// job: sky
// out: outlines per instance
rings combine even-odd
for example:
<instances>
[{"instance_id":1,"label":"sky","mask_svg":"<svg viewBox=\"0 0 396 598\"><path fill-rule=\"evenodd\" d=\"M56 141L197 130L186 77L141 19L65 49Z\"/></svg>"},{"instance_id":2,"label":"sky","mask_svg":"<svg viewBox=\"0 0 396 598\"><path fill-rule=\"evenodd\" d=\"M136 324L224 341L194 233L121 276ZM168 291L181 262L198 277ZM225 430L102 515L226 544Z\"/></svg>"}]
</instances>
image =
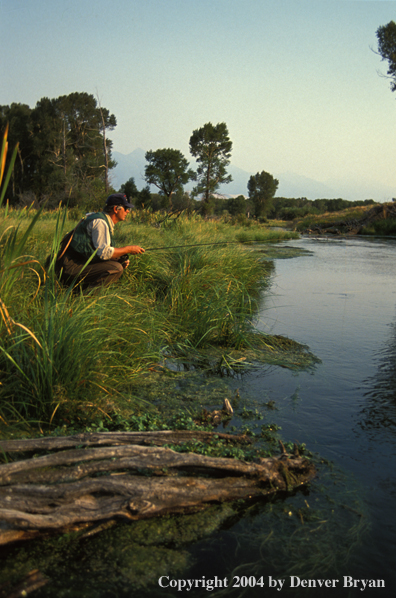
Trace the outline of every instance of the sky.
<instances>
[{"instance_id":1,"label":"sky","mask_svg":"<svg viewBox=\"0 0 396 598\"><path fill-rule=\"evenodd\" d=\"M387 66L376 53L378 27L396 19L396 1L370 0L111 0L0 0L0 105L23 102L33 108L42 97L54 98L77 91L93 94L117 119L117 128L109 134L115 151L127 154L140 147L145 151L168 147L178 149L190 160L189 139L193 131L208 122L226 122L233 145L231 161L233 165L253 173L265 170L281 180L282 172L326 183L346 199L371 198L388 202L396 193L396 93L390 92L390 81L385 77Z\"/></svg>"}]
</instances>

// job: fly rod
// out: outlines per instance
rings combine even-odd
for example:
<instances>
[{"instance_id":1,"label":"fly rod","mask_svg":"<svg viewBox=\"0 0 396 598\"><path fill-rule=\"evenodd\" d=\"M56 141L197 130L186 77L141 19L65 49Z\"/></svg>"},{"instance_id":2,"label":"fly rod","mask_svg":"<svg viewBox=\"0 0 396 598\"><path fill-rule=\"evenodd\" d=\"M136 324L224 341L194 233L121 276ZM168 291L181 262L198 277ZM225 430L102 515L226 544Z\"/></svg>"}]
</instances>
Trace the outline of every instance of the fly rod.
<instances>
[{"instance_id":1,"label":"fly rod","mask_svg":"<svg viewBox=\"0 0 396 598\"><path fill-rule=\"evenodd\" d=\"M149 251L162 250L167 250L179 248L197 247L208 246L224 245L229 244L249 244L256 243L263 244L265 241L227 241L229 242L224 241L224 242L207 243L195 244L191 244L175 246L158 247L146 248L145 252Z\"/></svg>"}]
</instances>

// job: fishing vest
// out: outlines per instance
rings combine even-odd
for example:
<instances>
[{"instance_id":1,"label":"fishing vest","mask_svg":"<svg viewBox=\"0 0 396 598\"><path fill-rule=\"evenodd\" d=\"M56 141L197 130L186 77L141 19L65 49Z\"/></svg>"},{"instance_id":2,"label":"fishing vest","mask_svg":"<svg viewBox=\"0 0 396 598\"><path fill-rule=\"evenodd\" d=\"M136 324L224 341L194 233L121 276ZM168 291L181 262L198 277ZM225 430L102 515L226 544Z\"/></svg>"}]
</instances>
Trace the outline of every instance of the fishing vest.
<instances>
[{"instance_id":1,"label":"fishing vest","mask_svg":"<svg viewBox=\"0 0 396 598\"><path fill-rule=\"evenodd\" d=\"M96 251L91 238L87 231L87 227L89 223L96 219L104 220L109 230L110 236L110 242L111 246L114 246L113 241L113 236L109 224L108 219L104 212L98 212L87 215L77 226L70 244L70 247L76 252L88 259Z\"/></svg>"}]
</instances>

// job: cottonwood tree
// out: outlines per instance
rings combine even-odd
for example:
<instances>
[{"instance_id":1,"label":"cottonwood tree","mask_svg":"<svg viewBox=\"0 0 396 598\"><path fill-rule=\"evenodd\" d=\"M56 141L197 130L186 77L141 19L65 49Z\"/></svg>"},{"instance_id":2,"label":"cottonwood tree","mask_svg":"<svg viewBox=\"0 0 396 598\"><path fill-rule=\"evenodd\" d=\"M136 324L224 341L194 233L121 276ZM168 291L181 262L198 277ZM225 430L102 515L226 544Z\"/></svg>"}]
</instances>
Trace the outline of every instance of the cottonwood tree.
<instances>
[{"instance_id":1,"label":"cottonwood tree","mask_svg":"<svg viewBox=\"0 0 396 598\"><path fill-rule=\"evenodd\" d=\"M53 99L45 97L38 101L35 108L31 109L27 106L14 104L0 107L0 127L3 131L6 122L10 122L10 137L19 136L19 156L14 173L13 186L15 190L14 196L32 192L39 201L42 197L53 198L55 202L71 198L70 206L80 196L94 195L105 190L108 171L116 164L111 158L112 142L106 136L106 131L113 130L116 125L116 117L105 108L98 106L94 95L76 92L71 94Z\"/></svg>"},{"instance_id":2,"label":"cottonwood tree","mask_svg":"<svg viewBox=\"0 0 396 598\"><path fill-rule=\"evenodd\" d=\"M131 200L138 197L138 192L139 194L137 187L135 183L134 177L130 177L125 183L120 186L119 192L123 193L127 196L129 200Z\"/></svg>"},{"instance_id":3,"label":"cottonwood tree","mask_svg":"<svg viewBox=\"0 0 396 598\"><path fill-rule=\"evenodd\" d=\"M196 196L202 194L203 201L208 205L211 195L218 189L221 184L228 183L232 181L231 175L227 175L227 166L229 165L232 146L232 141L230 140L226 123L219 123L215 126L209 122L199 129L194 130L190 138L189 144L191 153L196 159L198 164L197 173L198 184L194 187L193 194Z\"/></svg>"},{"instance_id":4,"label":"cottonwood tree","mask_svg":"<svg viewBox=\"0 0 396 598\"><path fill-rule=\"evenodd\" d=\"M266 216L272 207L272 202L280 182L270 174L264 171L251 176L247 184L250 200L254 203L255 215L258 218Z\"/></svg>"},{"instance_id":5,"label":"cottonwood tree","mask_svg":"<svg viewBox=\"0 0 396 598\"><path fill-rule=\"evenodd\" d=\"M388 61L388 69L387 74L390 79L391 77L391 90L396 91L396 24L394 21L390 21L387 25L379 27L376 33L378 41L378 52L382 59Z\"/></svg>"},{"instance_id":6,"label":"cottonwood tree","mask_svg":"<svg viewBox=\"0 0 396 598\"><path fill-rule=\"evenodd\" d=\"M109 111L101 106L101 102L97 93L98 110L99 110L101 125L100 130L102 137L102 143L104 162L104 180L105 192L107 196L109 188L109 169L110 167L109 144L107 143L106 134L107 129L113 130L116 125L116 120L114 115L110 115Z\"/></svg>"},{"instance_id":7,"label":"cottonwood tree","mask_svg":"<svg viewBox=\"0 0 396 598\"><path fill-rule=\"evenodd\" d=\"M189 169L189 163L180 150L165 148L146 152L145 157L148 163L145 168L145 179L148 184L156 186L159 190L160 194L166 197L170 209L172 210L172 195L177 191L183 191L183 185L187 184L189 180L195 180L197 174L191 169Z\"/></svg>"},{"instance_id":8,"label":"cottonwood tree","mask_svg":"<svg viewBox=\"0 0 396 598\"><path fill-rule=\"evenodd\" d=\"M246 214L247 208L248 207L246 199L242 194L238 196L229 198L227 202L227 209L230 214L234 216L241 214Z\"/></svg>"},{"instance_id":9,"label":"cottonwood tree","mask_svg":"<svg viewBox=\"0 0 396 598\"><path fill-rule=\"evenodd\" d=\"M104 143L103 133L107 130L113 130L116 125L115 116L110 114L106 108L98 107L95 97L91 94L75 92L66 96L61 96L56 100L60 117L63 123L66 139L72 150L72 163L68 166L81 181L101 178L105 180L108 169L111 165L109 158L112 143L109 139L105 140L106 146L106 153L103 149Z\"/></svg>"}]
</instances>

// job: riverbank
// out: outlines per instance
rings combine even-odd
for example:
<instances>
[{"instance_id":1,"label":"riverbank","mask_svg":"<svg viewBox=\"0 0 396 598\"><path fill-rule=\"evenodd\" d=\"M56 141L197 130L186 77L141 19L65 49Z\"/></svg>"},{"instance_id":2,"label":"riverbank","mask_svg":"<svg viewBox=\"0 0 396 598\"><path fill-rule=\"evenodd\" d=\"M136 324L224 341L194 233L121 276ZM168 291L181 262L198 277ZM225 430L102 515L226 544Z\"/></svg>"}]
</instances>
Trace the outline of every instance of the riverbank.
<instances>
[{"instance_id":1,"label":"riverbank","mask_svg":"<svg viewBox=\"0 0 396 598\"><path fill-rule=\"evenodd\" d=\"M325 235L349 235L392 236L396 235L396 205L393 203L384 203L373 206L363 206L347 209L340 212L335 212L314 216L310 216L293 222L293 228L298 231L304 234Z\"/></svg>"},{"instance_id":2,"label":"riverbank","mask_svg":"<svg viewBox=\"0 0 396 598\"><path fill-rule=\"evenodd\" d=\"M100 421L110 423L116 418L138 416L152 408L136 389L136 381L154 369L163 371L171 360L185 369L198 368L217 373L240 370L253 361L270 361L296 367L312 359L306 351L291 342L257 333L254 324L262 290L266 287L272 265L262 254L251 250L257 244L295 238L297 233L269 230L261 225L235 226L222 222L208 222L197 216L162 219L147 212L133 214L134 218L116 230L116 244L121 245L132 242L148 249L144 255L133 258L119 285L93 293L61 288L51 270L46 272L43 265L63 220L65 230L72 228L78 221L68 219L68 212L42 213L31 230L32 214L9 212L3 215L1 245L3 260L1 339L1 423L3 436L17 433L14 428L29 433L45 433L65 427L73 429ZM27 231L20 244L13 235L19 225L19 238ZM290 349L296 354L290 358Z\"/></svg>"}]
</instances>

